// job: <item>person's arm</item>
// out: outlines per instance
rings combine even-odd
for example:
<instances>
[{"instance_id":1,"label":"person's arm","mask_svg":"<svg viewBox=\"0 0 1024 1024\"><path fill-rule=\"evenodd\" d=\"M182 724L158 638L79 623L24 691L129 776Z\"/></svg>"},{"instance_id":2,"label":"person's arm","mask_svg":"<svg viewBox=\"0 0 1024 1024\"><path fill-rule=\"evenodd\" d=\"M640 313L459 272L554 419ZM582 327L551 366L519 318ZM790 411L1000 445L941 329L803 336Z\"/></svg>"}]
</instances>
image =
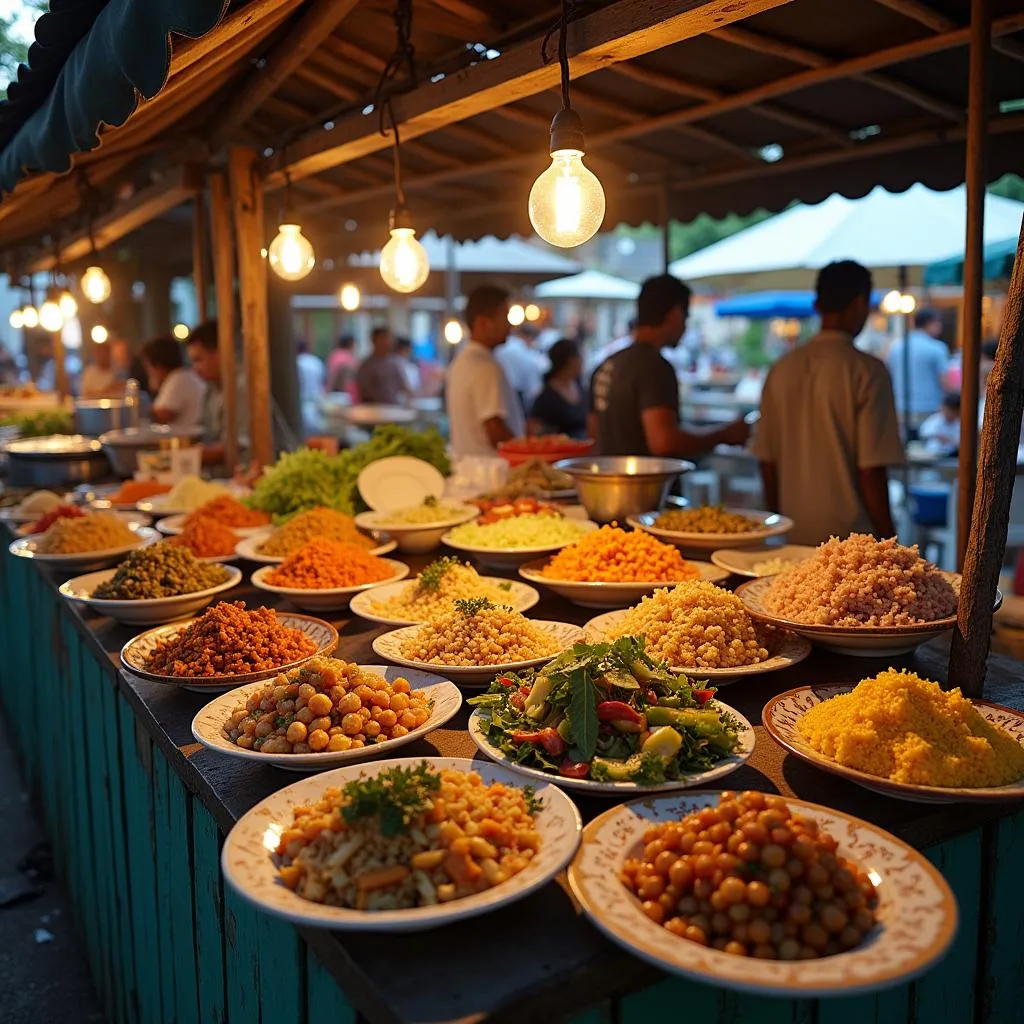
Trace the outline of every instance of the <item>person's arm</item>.
<instances>
[{"instance_id":1,"label":"person's arm","mask_svg":"<svg viewBox=\"0 0 1024 1024\"><path fill-rule=\"evenodd\" d=\"M858 469L858 480L861 497L875 533L881 539L894 537L896 533L891 513L888 485L888 471L884 465Z\"/></svg>"},{"instance_id":2,"label":"person's arm","mask_svg":"<svg viewBox=\"0 0 1024 1024\"><path fill-rule=\"evenodd\" d=\"M652 455L666 457L696 457L709 451L719 444L745 445L750 436L750 428L741 418L724 427L701 431L690 431L679 427L674 409L662 405L643 409L641 417L647 447Z\"/></svg>"},{"instance_id":3,"label":"person's arm","mask_svg":"<svg viewBox=\"0 0 1024 1024\"><path fill-rule=\"evenodd\" d=\"M514 435L510 430L504 418L500 416L493 416L483 421L483 425L486 435L491 446L496 448L499 443L513 439Z\"/></svg>"},{"instance_id":4,"label":"person's arm","mask_svg":"<svg viewBox=\"0 0 1024 1024\"><path fill-rule=\"evenodd\" d=\"M761 461L759 465L762 479L764 500L766 509L774 513L779 513L779 495L777 466L773 463Z\"/></svg>"}]
</instances>

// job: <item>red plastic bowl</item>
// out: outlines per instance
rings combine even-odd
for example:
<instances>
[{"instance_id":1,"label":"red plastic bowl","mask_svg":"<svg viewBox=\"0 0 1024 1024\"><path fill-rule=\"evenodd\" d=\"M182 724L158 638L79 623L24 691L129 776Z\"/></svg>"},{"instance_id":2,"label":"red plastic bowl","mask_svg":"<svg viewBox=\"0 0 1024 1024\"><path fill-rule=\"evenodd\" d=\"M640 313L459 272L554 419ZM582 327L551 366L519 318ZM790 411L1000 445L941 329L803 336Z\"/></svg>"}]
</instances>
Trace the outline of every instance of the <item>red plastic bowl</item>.
<instances>
[{"instance_id":1,"label":"red plastic bowl","mask_svg":"<svg viewBox=\"0 0 1024 1024\"><path fill-rule=\"evenodd\" d=\"M534 438L517 438L510 441L498 443L498 452L513 468L535 458L548 463L553 463L562 459L577 457L590 453L595 443L593 439L575 440L548 435Z\"/></svg>"}]
</instances>

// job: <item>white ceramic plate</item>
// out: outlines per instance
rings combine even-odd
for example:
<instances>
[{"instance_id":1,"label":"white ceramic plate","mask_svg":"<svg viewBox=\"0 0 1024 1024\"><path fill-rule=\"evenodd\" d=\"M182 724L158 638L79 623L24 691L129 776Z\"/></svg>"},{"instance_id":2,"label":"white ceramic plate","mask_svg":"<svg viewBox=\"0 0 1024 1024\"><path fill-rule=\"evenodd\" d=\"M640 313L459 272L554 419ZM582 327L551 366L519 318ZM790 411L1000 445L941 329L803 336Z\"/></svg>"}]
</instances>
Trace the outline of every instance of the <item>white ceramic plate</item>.
<instances>
[{"instance_id":1,"label":"white ceramic plate","mask_svg":"<svg viewBox=\"0 0 1024 1024\"><path fill-rule=\"evenodd\" d=\"M314 617L292 613L275 612L278 622L285 627L299 629L317 643L317 649L307 656L266 670L233 675L200 677L180 677L153 673L146 668L146 663L156 646L176 635L187 627L193 620L182 621L146 631L126 643L119 654L122 668L131 674L149 681L201 692L217 692L234 688L244 684L268 679L301 665L315 657L331 655L338 643L338 632L331 624Z\"/></svg>"},{"instance_id":2,"label":"white ceramic plate","mask_svg":"<svg viewBox=\"0 0 1024 1024\"><path fill-rule=\"evenodd\" d=\"M582 607L597 609L624 608L659 589L670 588L677 584L672 582L587 582L552 579L541 573L549 559L537 559L520 566L519 573L525 579L548 588L560 596ZM688 562L700 571L700 579L713 583L718 583L726 579L729 574L709 563L696 561Z\"/></svg>"},{"instance_id":3,"label":"white ceramic plate","mask_svg":"<svg viewBox=\"0 0 1024 1024\"><path fill-rule=\"evenodd\" d=\"M12 542L8 550L15 556L36 560L45 565L58 569L96 569L111 565L119 561L131 551L151 544L162 539L158 531L149 527L140 527L132 531L138 539L134 542L117 548L72 554L57 554L41 553L36 550L38 536L21 538Z\"/></svg>"},{"instance_id":4,"label":"white ceramic plate","mask_svg":"<svg viewBox=\"0 0 1024 1024\"><path fill-rule=\"evenodd\" d=\"M816 822L839 842L839 853L857 863L876 883L880 899L877 927L860 947L840 954L807 961L777 961L727 954L673 935L644 915L637 901L618 878L624 860L641 854L643 833L651 824L677 820L697 809L717 805L719 793L685 792L639 800L610 809L587 825L580 851L569 870L569 882L586 915L612 941L662 970L721 988L786 998L810 998L864 994L902 984L920 976L945 955L957 932L958 916L955 898L941 874L919 853L876 826L833 810L789 797L788 804Z\"/></svg>"},{"instance_id":5,"label":"white ceramic plate","mask_svg":"<svg viewBox=\"0 0 1024 1024\"><path fill-rule=\"evenodd\" d=\"M405 456L396 456L376 460L368 465L359 473L357 485L362 498L372 510L388 511L422 503L428 496L441 500L445 485L443 475L432 465L422 460Z\"/></svg>"},{"instance_id":6,"label":"white ceramic plate","mask_svg":"<svg viewBox=\"0 0 1024 1024\"><path fill-rule=\"evenodd\" d=\"M178 535L184 531L185 521L190 513L183 513L175 515L168 516L157 521L156 528L166 535ZM242 538L265 534L271 528L267 525L251 527L231 527L232 532L238 537Z\"/></svg>"},{"instance_id":7,"label":"white ceramic plate","mask_svg":"<svg viewBox=\"0 0 1024 1024\"><path fill-rule=\"evenodd\" d=\"M131 600L97 599L91 596L97 586L113 577L117 569L102 570L74 578L61 585L59 592L64 598L86 605L98 614L109 616L119 622L130 625L150 625L167 622L193 615L208 606L216 595L241 583L243 573L235 566L224 566L228 576L224 582L209 588L191 593L163 598Z\"/></svg>"},{"instance_id":8,"label":"white ceramic plate","mask_svg":"<svg viewBox=\"0 0 1024 1024\"><path fill-rule=\"evenodd\" d=\"M240 540L235 549L235 554L244 559L264 565L278 565L285 560L285 556L272 556L259 553L258 549L260 545L264 543L270 535L270 531L264 531L258 534ZM394 551L397 546L396 541L392 539L380 544L376 547L368 550L369 555L382 556Z\"/></svg>"},{"instance_id":9,"label":"white ceramic plate","mask_svg":"<svg viewBox=\"0 0 1024 1024\"><path fill-rule=\"evenodd\" d=\"M726 511L741 515L757 524L758 528L747 533L700 533L668 530L656 526L657 517L662 513L656 511L628 517L627 521L630 526L647 531L662 540L688 550L700 551L708 555L715 550L724 547L743 547L762 544L766 539L788 533L794 525L793 520L779 514L738 508L727 508Z\"/></svg>"},{"instance_id":10,"label":"white ceramic plate","mask_svg":"<svg viewBox=\"0 0 1024 1024\"><path fill-rule=\"evenodd\" d=\"M396 626L415 625L419 620L387 618L374 611L375 606L400 595L406 586L413 585L415 581L401 581L403 582L382 584L354 596L351 601L351 610L361 617L369 621ZM535 606L540 601L540 595L536 589L516 580L509 580L498 577L483 576L482 581L494 587L507 588L508 596L507 603L517 611L524 612Z\"/></svg>"},{"instance_id":11,"label":"white ceramic plate","mask_svg":"<svg viewBox=\"0 0 1024 1024\"><path fill-rule=\"evenodd\" d=\"M132 530L150 526L153 521L150 516L137 512L112 511L108 514L112 514ZM25 537L39 535L28 533L29 529L35 520L22 523L15 532L20 536Z\"/></svg>"},{"instance_id":12,"label":"white ceramic plate","mask_svg":"<svg viewBox=\"0 0 1024 1024\"><path fill-rule=\"evenodd\" d=\"M827 650L843 654L866 657L890 657L907 653L924 643L953 628L956 622L956 614L926 623L886 627L863 626L859 627L822 625L802 623L781 618L767 611L764 605L764 597L776 577L764 577L740 585L736 590L752 618L801 635ZM961 576L954 573L943 573L959 593ZM997 591L995 609L1002 604L1002 595Z\"/></svg>"},{"instance_id":13,"label":"white ceramic plate","mask_svg":"<svg viewBox=\"0 0 1024 1024\"><path fill-rule=\"evenodd\" d=\"M167 502L167 494L161 494L138 502L135 507L140 511L163 517L189 513L202 506L187 507L179 505L173 505ZM239 499L251 493L249 489L235 486L225 483L232 497Z\"/></svg>"},{"instance_id":14,"label":"white ceramic plate","mask_svg":"<svg viewBox=\"0 0 1024 1024\"><path fill-rule=\"evenodd\" d=\"M469 719L469 734L482 754L518 774L535 779L550 781L562 787L592 794L616 795L624 798L642 793L672 791L711 783L732 773L749 759L755 744L755 733L750 723L734 709L716 700L719 707L734 716L741 726L739 736L740 750L708 771L696 773L683 779L648 785L632 782L602 782L589 779L565 778L519 764L507 756L500 748L493 745L486 734L486 718L481 708L474 710Z\"/></svg>"},{"instance_id":15,"label":"white ceramic plate","mask_svg":"<svg viewBox=\"0 0 1024 1024\"><path fill-rule=\"evenodd\" d=\"M843 765L814 749L803 740L796 728L797 719L821 702L852 690L854 685L800 686L774 697L767 703L762 713L762 723L771 737L793 755L823 770L847 779L869 790L892 797L918 803L986 803L1024 799L1024 778L1000 787L967 788L940 787L903 783L877 777ZM993 725L1004 730L1020 743L1024 744L1024 713L1004 706L975 699L972 703L981 716Z\"/></svg>"},{"instance_id":16,"label":"white ceramic plate","mask_svg":"<svg viewBox=\"0 0 1024 1024\"><path fill-rule=\"evenodd\" d=\"M401 562L385 559L393 573L383 581L342 588L303 589L282 587L267 582L267 576L275 570L276 566L264 566L252 573L251 578L252 584L259 589L282 596L298 608L314 611L332 611L346 608L354 596L393 582L404 580L410 571L408 566Z\"/></svg>"},{"instance_id":17,"label":"white ceramic plate","mask_svg":"<svg viewBox=\"0 0 1024 1024\"><path fill-rule=\"evenodd\" d=\"M514 569L525 563L542 556L549 556L576 541L569 540L559 544L535 547L515 548L487 548L468 545L451 539L450 531L441 538L443 543L452 549L467 553L483 566L503 570ZM580 524L580 536L598 529L598 524L584 519Z\"/></svg>"},{"instance_id":18,"label":"white ceramic plate","mask_svg":"<svg viewBox=\"0 0 1024 1024\"><path fill-rule=\"evenodd\" d=\"M431 715L425 724L404 736L358 749L335 752L326 751L304 754L267 754L237 746L225 733L224 724L235 710L244 704L251 695L260 691L267 685L267 680L240 687L214 699L198 712L192 722L192 735L203 745L233 757L269 764L292 771L319 771L345 764L368 760L391 754L396 748L422 738L448 721L455 715L462 703L461 693L453 683L436 674L406 670L380 665L360 665L361 670L378 674L391 682L405 677L413 690L424 693L432 703Z\"/></svg>"},{"instance_id":19,"label":"white ceramic plate","mask_svg":"<svg viewBox=\"0 0 1024 1024\"><path fill-rule=\"evenodd\" d=\"M767 673L796 665L808 657L812 648L810 640L787 631L770 629L758 634L762 644L769 652L769 657L761 662L741 667L712 669L669 665L670 669L695 679L708 680L718 684L736 680L737 678ZM628 610L607 612L587 621L584 628L593 642L602 642L607 639L608 633L620 623Z\"/></svg>"},{"instance_id":20,"label":"white ceramic plate","mask_svg":"<svg viewBox=\"0 0 1024 1024\"><path fill-rule=\"evenodd\" d=\"M24 524L33 522L40 518L44 513L24 513L19 511L20 505L7 506L9 507L0 508L0 521L15 524ZM66 503L61 500L61 504Z\"/></svg>"},{"instance_id":21,"label":"white ceramic plate","mask_svg":"<svg viewBox=\"0 0 1024 1024\"><path fill-rule=\"evenodd\" d=\"M336 929L387 932L416 931L436 928L456 920L476 916L518 900L549 882L567 864L577 849L581 827L580 815L569 798L550 783L537 788L535 796L542 802L534 820L543 840L539 851L523 871L500 885L473 896L433 906L391 911L366 912L311 902L291 891L280 881L273 853L281 832L292 823L294 807L316 801L328 786L340 787L355 779L375 776L392 767L416 767L424 761L433 768L478 772L484 782L521 786L521 779L502 767L483 761L439 757L431 758L403 758L344 767L291 784L261 801L237 822L225 840L221 864L226 880L238 894L264 911L297 924Z\"/></svg>"},{"instance_id":22,"label":"white ceramic plate","mask_svg":"<svg viewBox=\"0 0 1024 1024\"><path fill-rule=\"evenodd\" d=\"M372 644L375 653L398 665L430 672L442 672L461 685L486 685L498 674L541 666L554 659L560 652L583 640L583 630L579 627L568 623L542 620L530 620L533 625L555 637L559 642L558 651L550 655L531 660L487 666L461 666L439 665L407 659L401 653L401 644L413 635L422 627L418 625L404 627L375 637Z\"/></svg>"},{"instance_id":23,"label":"white ceramic plate","mask_svg":"<svg viewBox=\"0 0 1024 1024\"><path fill-rule=\"evenodd\" d=\"M714 551L711 556L711 562L730 573L751 578L759 578L765 574L755 571L755 565L774 559L781 559L790 565L799 563L813 556L817 549L811 546L795 545L786 545L781 547L748 549L725 548Z\"/></svg>"},{"instance_id":24,"label":"white ceramic plate","mask_svg":"<svg viewBox=\"0 0 1024 1024\"><path fill-rule=\"evenodd\" d=\"M458 514L439 522L427 524L387 524L387 512L373 511L361 513L355 517L355 524L364 530L385 532L395 540L399 550L405 553L424 553L434 550L441 542L441 538L449 529L475 518L480 514L478 509L472 506L452 503L453 507L459 508Z\"/></svg>"}]
</instances>

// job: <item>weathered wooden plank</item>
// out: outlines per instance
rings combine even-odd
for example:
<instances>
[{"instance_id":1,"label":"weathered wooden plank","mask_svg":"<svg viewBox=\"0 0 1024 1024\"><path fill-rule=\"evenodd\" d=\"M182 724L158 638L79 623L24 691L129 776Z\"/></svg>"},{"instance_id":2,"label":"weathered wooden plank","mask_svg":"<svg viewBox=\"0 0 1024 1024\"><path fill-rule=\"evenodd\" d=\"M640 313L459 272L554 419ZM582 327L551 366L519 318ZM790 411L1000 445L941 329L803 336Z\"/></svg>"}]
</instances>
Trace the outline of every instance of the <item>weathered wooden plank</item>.
<instances>
[{"instance_id":1,"label":"weathered wooden plank","mask_svg":"<svg viewBox=\"0 0 1024 1024\"><path fill-rule=\"evenodd\" d=\"M310 1022L329 1021L333 1024L357 1024L355 1011L334 979L311 950L307 951L306 968L307 1018Z\"/></svg>"},{"instance_id":2,"label":"weathered wooden plank","mask_svg":"<svg viewBox=\"0 0 1024 1024\"><path fill-rule=\"evenodd\" d=\"M172 877L171 861L182 854L180 848L181 836L174 833L170 824L168 763L155 745L152 751L152 781L157 912L156 925L159 945L160 989L163 1020L177 1020L180 1010L177 1004L176 980L178 951L175 946L172 930L176 897Z\"/></svg>"},{"instance_id":3,"label":"weathered wooden plank","mask_svg":"<svg viewBox=\"0 0 1024 1024\"><path fill-rule=\"evenodd\" d=\"M1024 889L1020 882L1020 867L1024 862L1024 812L986 827L987 849L991 852L983 873L988 880L988 901L983 911L986 916L987 933L982 962L986 973L983 983L981 998L982 1011L977 1019L992 1022L1010 1021L1019 1018L1024 984L1024 958L1020 955L1024 942Z\"/></svg>"},{"instance_id":4,"label":"weathered wooden plank","mask_svg":"<svg viewBox=\"0 0 1024 1024\"><path fill-rule=\"evenodd\" d=\"M743 1024L755 1020L760 1024L809 1024L814 1021L813 1002L805 1000L793 1000L724 991L719 994L719 1011L718 1024Z\"/></svg>"},{"instance_id":5,"label":"weathered wooden plank","mask_svg":"<svg viewBox=\"0 0 1024 1024\"><path fill-rule=\"evenodd\" d=\"M249 1024L260 1019L260 1012L262 971L259 950L258 914L226 885L224 895L226 972L228 999L228 1021L232 1024ZM276 984L278 979L275 972L267 975L267 984Z\"/></svg>"},{"instance_id":6,"label":"weathered wooden plank","mask_svg":"<svg viewBox=\"0 0 1024 1024\"><path fill-rule=\"evenodd\" d=\"M566 1024L615 1024L614 1009L612 1001L606 1001L600 1005L574 1015L566 1021Z\"/></svg>"},{"instance_id":7,"label":"weathered wooden plank","mask_svg":"<svg viewBox=\"0 0 1024 1024\"><path fill-rule=\"evenodd\" d=\"M173 838L168 850L169 901L164 902L170 921L171 944L174 972L175 1007L177 1024L203 1024L198 1005L196 950L194 939L193 902L185 896L192 890L195 875L193 865L189 803L192 799L174 768L167 761L162 753L156 752L156 762L164 767L166 778L166 817L169 834Z\"/></svg>"},{"instance_id":8,"label":"weathered wooden plank","mask_svg":"<svg viewBox=\"0 0 1024 1024\"><path fill-rule=\"evenodd\" d=\"M197 968L198 1002L200 1018L205 1024L225 1024L227 1017L225 989L225 969L223 893L220 859L221 835L214 820L198 800L193 800L191 808L194 882L194 930Z\"/></svg>"},{"instance_id":9,"label":"weathered wooden plank","mask_svg":"<svg viewBox=\"0 0 1024 1024\"><path fill-rule=\"evenodd\" d=\"M258 941L258 954L261 964L274 964L273 983L261 985L259 996L261 1019L265 1021L283 1021L296 1012L296 1008L303 1007L305 999L306 948L295 926L264 913L257 913Z\"/></svg>"},{"instance_id":10,"label":"weathered wooden plank","mask_svg":"<svg viewBox=\"0 0 1024 1024\"><path fill-rule=\"evenodd\" d=\"M718 1021L719 1005L719 992L711 986L688 981L682 978L670 978L665 981L623 998L619 1009L619 1024L648 1024L651 1020L675 1018L680 1007L686 1007L687 1017L692 1020L706 1021L710 1024Z\"/></svg>"}]
</instances>

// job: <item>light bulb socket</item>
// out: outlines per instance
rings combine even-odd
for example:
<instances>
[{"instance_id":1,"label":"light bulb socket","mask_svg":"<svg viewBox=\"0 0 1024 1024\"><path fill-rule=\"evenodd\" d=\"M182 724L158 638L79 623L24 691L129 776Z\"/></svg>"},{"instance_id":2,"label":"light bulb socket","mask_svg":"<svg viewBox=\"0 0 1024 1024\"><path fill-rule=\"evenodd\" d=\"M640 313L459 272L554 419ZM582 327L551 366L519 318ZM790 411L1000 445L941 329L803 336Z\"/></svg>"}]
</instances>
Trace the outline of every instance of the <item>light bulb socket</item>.
<instances>
[{"instance_id":1,"label":"light bulb socket","mask_svg":"<svg viewBox=\"0 0 1024 1024\"><path fill-rule=\"evenodd\" d=\"M390 210L388 232L398 229L415 229L415 225L411 214L408 208L404 205L400 205Z\"/></svg>"},{"instance_id":2,"label":"light bulb socket","mask_svg":"<svg viewBox=\"0 0 1024 1024\"><path fill-rule=\"evenodd\" d=\"M585 133L582 119L576 111L570 108L563 108L556 114L551 123L549 152L553 154L558 151L567 150L577 150L585 153Z\"/></svg>"}]
</instances>

